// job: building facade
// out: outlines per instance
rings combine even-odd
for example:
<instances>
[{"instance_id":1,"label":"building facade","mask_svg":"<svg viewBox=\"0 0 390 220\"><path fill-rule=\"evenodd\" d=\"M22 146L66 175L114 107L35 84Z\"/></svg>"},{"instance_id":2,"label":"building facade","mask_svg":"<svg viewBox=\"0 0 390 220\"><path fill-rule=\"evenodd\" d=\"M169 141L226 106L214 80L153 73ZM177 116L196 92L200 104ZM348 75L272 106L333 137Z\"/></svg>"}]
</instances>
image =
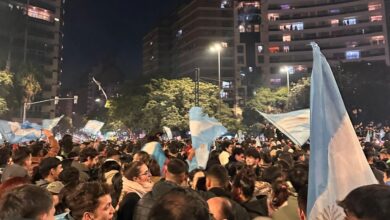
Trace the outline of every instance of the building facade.
<instances>
[{"instance_id":1,"label":"building facade","mask_svg":"<svg viewBox=\"0 0 390 220\"><path fill-rule=\"evenodd\" d=\"M310 75L312 68L312 49L310 44L313 40L319 45L331 65L337 65L343 62L356 62L360 61L375 62L383 62L390 66L389 47L387 42L389 38L388 31L389 17L386 13L390 8L389 3L384 0L273 0L201 1L191 1L191 2L177 10L175 19L170 28L171 33L170 42L171 72L176 73L186 73L198 66L201 70L201 76L216 77L216 56L208 53L207 48L213 41L227 41L228 47L223 51L221 64L223 81L226 86L226 101L243 106L247 97L252 95L255 88L262 86L277 86L286 85L287 81L286 73L292 81Z\"/></svg>"},{"instance_id":2,"label":"building facade","mask_svg":"<svg viewBox=\"0 0 390 220\"><path fill-rule=\"evenodd\" d=\"M1 57L7 60L6 67L13 71L23 64L30 65L39 70L43 80L41 84L42 91L34 97L34 101L38 101L53 98L57 95L59 87L58 77L61 72L62 58L61 52L63 48L62 43L63 34L61 30L64 24L63 17L64 12L62 6L66 0L0 0L0 11L10 14L14 13L15 17L4 21L3 27L7 27L0 31L1 50L12 52L6 55L10 57ZM27 116L33 118L51 118L55 116L55 106L54 102L47 102L39 105L34 105L29 108ZM12 41L10 41L10 33L12 33Z\"/></svg>"}]
</instances>

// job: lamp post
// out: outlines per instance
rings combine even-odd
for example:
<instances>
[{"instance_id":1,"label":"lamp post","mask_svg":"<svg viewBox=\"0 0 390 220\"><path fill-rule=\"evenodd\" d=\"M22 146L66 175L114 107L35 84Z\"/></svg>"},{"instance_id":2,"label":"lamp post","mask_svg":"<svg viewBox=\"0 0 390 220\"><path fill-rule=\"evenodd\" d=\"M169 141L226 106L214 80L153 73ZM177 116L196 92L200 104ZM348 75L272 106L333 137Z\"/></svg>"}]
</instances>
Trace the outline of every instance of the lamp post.
<instances>
[{"instance_id":1,"label":"lamp post","mask_svg":"<svg viewBox=\"0 0 390 220\"><path fill-rule=\"evenodd\" d=\"M218 58L218 87L219 103L219 107L218 109L220 113L221 111L222 100L221 93L221 52L224 47L227 47L227 44L224 42L220 42L218 43L214 43L214 44L210 46L210 52L217 52Z\"/></svg>"},{"instance_id":2,"label":"lamp post","mask_svg":"<svg viewBox=\"0 0 390 220\"><path fill-rule=\"evenodd\" d=\"M290 91L290 85L289 74L290 76L289 70L287 66L285 66L281 68L280 72L285 73L286 73L287 81L287 85L288 95Z\"/></svg>"}]
</instances>

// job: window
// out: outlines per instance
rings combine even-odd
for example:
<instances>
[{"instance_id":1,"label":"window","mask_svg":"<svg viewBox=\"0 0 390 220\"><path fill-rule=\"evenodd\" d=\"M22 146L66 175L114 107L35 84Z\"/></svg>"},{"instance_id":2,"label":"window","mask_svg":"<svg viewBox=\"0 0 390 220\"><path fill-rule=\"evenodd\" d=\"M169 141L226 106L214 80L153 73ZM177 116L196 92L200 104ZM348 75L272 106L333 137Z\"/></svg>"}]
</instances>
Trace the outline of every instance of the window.
<instances>
[{"instance_id":1,"label":"window","mask_svg":"<svg viewBox=\"0 0 390 220\"><path fill-rule=\"evenodd\" d=\"M331 21L331 25L334 26L338 26L339 22L339 20L337 19L332 19Z\"/></svg>"},{"instance_id":2,"label":"window","mask_svg":"<svg viewBox=\"0 0 390 220\"><path fill-rule=\"evenodd\" d=\"M283 35L283 42L290 42L291 40L291 35Z\"/></svg>"},{"instance_id":3,"label":"window","mask_svg":"<svg viewBox=\"0 0 390 220\"><path fill-rule=\"evenodd\" d=\"M274 13L270 13L269 15L268 13L268 18L270 21L274 21L279 19L279 14Z\"/></svg>"},{"instance_id":4,"label":"window","mask_svg":"<svg viewBox=\"0 0 390 220\"><path fill-rule=\"evenodd\" d=\"M253 30L252 29L252 25L247 25L246 28L246 32L252 32Z\"/></svg>"},{"instance_id":5,"label":"window","mask_svg":"<svg viewBox=\"0 0 390 220\"><path fill-rule=\"evenodd\" d=\"M380 21L382 21L382 15L378 15L376 16L371 16L370 19L371 22Z\"/></svg>"},{"instance_id":6,"label":"window","mask_svg":"<svg viewBox=\"0 0 390 220\"><path fill-rule=\"evenodd\" d=\"M240 54L244 53L244 46L242 45L238 45L237 48L237 53L242 53Z\"/></svg>"},{"instance_id":7,"label":"window","mask_svg":"<svg viewBox=\"0 0 390 220\"><path fill-rule=\"evenodd\" d=\"M245 31L245 26L243 25L239 25L239 31L240 33L244 33Z\"/></svg>"},{"instance_id":8,"label":"window","mask_svg":"<svg viewBox=\"0 0 390 220\"><path fill-rule=\"evenodd\" d=\"M28 16L31 17L38 19L47 21L52 22L54 18L53 17L51 12L45 9L29 5L28 8Z\"/></svg>"},{"instance_id":9,"label":"window","mask_svg":"<svg viewBox=\"0 0 390 220\"><path fill-rule=\"evenodd\" d=\"M232 82L230 81L222 81L222 88L232 88Z\"/></svg>"},{"instance_id":10,"label":"window","mask_svg":"<svg viewBox=\"0 0 390 220\"><path fill-rule=\"evenodd\" d=\"M270 53L278 53L280 49L278 48L280 47L270 47L269 50Z\"/></svg>"},{"instance_id":11,"label":"window","mask_svg":"<svg viewBox=\"0 0 390 220\"><path fill-rule=\"evenodd\" d=\"M340 9L332 9L328 11L332 14L336 14L340 13Z\"/></svg>"},{"instance_id":12,"label":"window","mask_svg":"<svg viewBox=\"0 0 390 220\"><path fill-rule=\"evenodd\" d=\"M293 23L292 26L292 30L303 30L304 29L304 25L303 22L295 22L297 23Z\"/></svg>"},{"instance_id":13,"label":"window","mask_svg":"<svg viewBox=\"0 0 390 220\"><path fill-rule=\"evenodd\" d=\"M258 25L254 25L254 32L260 32L260 25L256 24Z\"/></svg>"},{"instance_id":14,"label":"window","mask_svg":"<svg viewBox=\"0 0 390 220\"><path fill-rule=\"evenodd\" d=\"M261 54L263 50L263 46L259 45L261 46L257 46L258 53L260 53Z\"/></svg>"},{"instance_id":15,"label":"window","mask_svg":"<svg viewBox=\"0 0 390 220\"><path fill-rule=\"evenodd\" d=\"M288 47L290 46L283 46L283 51L286 53L288 53L290 48Z\"/></svg>"},{"instance_id":16,"label":"window","mask_svg":"<svg viewBox=\"0 0 390 220\"><path fill-rule=\"evenodd\" d=\"M372 4L368 5L368 10L371 11L377 10L381 8L382 7L381 4Z\"/></svg>"},{"instance_id":17,"label":"window","mask_svg":"<svg viewBox=\"0 0 390 220\"><path fill-rule=\"evenodd\" d=\"M384 44L385 42L384 37L383 35L379 35L377 36L373 36L371 39L372 44L378 45L380 44Z\"/></svg>"},{"instance_id":18,"label":"window","mask_svg":"<svg viewBox=\"0 0 390 220\"><path fill-rule=\"evenodd\" d=\"M358 46L358 42L354 41L350 42L346 42L346 46L349 48L356 48L354 47Z\"/></svg>"},{"instance_id":19,"label":"window","mask_svg":"<svg viewBox=\"0 0 390 220\"><path fill-rule=\"evenodd\" d=\"M346 51L345 56L347 60L361 59L360 58L360 51L356 50L354 51Z\"/></svg>"},{"instance_id":20,"label":"window","mask_svg":"<svg viewBox=\"0 0 390 220\"><path fill-rule=\"evenodd\" d=\"M183 33L182 29L181 29L177 31L176 36L177 38L181 37Z\"/></svg>"},{"instance_id":21,"label":"window","mask_svg":"<svg viewBox=\"0 0 390 220\"><path fill-rule=\"evenodd\" d=\"M356 18L346 18L343 20L343 24L346 25L355 25L356 23Z\"/></svg>"},{"instance_id":22,"label":"window","mask_svg":"<svg viewBox=\"0 0 390 220\"><path fill-rule=\"evenodd\" d=\"M238 56L238 62L237 60L238 64L244 64L244 57L242 56Z\"/></svg>"},{"instance_id":23,"label":"window","mask_svg":"<svg viewBox=\"0 0 390 220\"><path fill-rule=\"evenodd\" d=\"M280 30L291 30L291 24L283 24L285 25L280 25Z\"/></svg>"},{"instance_id":24,"label":"window","mask_svg":"<svg viewBox=\"0 0 390 220\"><path fill-rule=\"evenodd\" d=\"M282 4L281 6L280 4L280 8L283 10L287 10L290 9L290 5L286 4Z\"/></svg>"},{"instance_id":25,"label":"window","mask_svg":"<svg viewBox=\"0 0 390 220\"><path fill-rule=\"evenodd\" d=\"M230 0L222 0L220 6L220 8L224 9L225 8L230 8L231 7L231 3Z\"/></svg>"}]
</instances>

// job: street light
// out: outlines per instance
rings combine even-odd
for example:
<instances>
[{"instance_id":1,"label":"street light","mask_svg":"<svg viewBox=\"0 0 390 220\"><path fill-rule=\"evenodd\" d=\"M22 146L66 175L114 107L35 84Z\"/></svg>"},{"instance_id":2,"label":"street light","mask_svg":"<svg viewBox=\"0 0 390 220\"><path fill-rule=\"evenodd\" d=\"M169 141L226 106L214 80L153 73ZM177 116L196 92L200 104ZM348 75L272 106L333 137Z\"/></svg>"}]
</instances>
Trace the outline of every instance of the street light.
<instances>
[{"instance_id":1,"label":"street light","mask_svg":"<svg viewBox=\"0 0 390 220\"><path fill-rule=\"evenodd\" d=\"M227 44L224 42L217 42L219 43L214 43L214 44L210 46L209 50L213 53L217 52L218 58L218 80L219 98L219 113L221 110L222 101L221 92L221 53L222 49L227 47Z\"/></svg>"},{"instance_id":2,"label":"street light","mask_svg":"<svg viewBox=\"0 0 390 220\"><path fill-rule=\"evenodd\" d=\"M287 66L283 66L280 70L281 73L285 73L287 78L287 85L288 95L290 91L290 82L289 78L290 72L288 67Z\"/></svg>"}]
</instances>

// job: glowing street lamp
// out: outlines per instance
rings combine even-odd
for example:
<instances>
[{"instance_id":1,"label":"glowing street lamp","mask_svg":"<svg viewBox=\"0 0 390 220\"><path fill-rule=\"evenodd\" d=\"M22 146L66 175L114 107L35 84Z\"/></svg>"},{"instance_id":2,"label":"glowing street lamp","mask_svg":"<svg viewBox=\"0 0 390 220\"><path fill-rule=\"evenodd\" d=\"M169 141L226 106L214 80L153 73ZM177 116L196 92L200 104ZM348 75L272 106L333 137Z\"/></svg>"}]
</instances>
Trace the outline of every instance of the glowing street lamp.
<instances>
[{"instance_id":1,"label":"glowing street lamp","mask_svg":"<svg viewBox=\"0 0 390 220\"><path fill-rule=\"evenodd\" d=\"M218 80L219 98L219 112L221 111L221 107L222 99L220 92L221 94L221 53L222 49L227 47L227 43L225 42L219 42L211 45L209 49L211 53L215 53L216 52L218 56Z\"/></svg>"}]
</instances>

